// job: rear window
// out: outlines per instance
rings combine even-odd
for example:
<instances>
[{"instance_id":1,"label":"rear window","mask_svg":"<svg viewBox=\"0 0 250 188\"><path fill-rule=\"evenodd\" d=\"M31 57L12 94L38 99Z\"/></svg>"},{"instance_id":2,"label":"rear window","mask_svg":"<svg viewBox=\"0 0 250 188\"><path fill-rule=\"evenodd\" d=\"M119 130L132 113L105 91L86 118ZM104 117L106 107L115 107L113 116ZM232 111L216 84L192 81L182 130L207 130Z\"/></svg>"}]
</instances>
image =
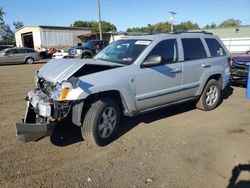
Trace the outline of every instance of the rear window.
<instances>
[{"instance_id":1,"label":"rear window","mask_svg":"<svg viewBox=\"0 0 250 188\"><path fill-rule=\"evenodd\" d=\"M201 39L199 38L185 38L180 40L182 40L182 42L184 53L184 59L185 61L192 60L202 59L207 57L206 52L202 43Z\"/></svg>"},{"instance_id":2,"label":"rear window","mask_svg":"<svg viewBox=\"0 0 250 188\"><path fill-rule=\"evenodd\" d=\"M206 38L205 40L207 44L210 51L211 56L213 57L222 56L226 55L226 54L223 48L217 40L212 38Z\"/></svg>"}]
</instances>

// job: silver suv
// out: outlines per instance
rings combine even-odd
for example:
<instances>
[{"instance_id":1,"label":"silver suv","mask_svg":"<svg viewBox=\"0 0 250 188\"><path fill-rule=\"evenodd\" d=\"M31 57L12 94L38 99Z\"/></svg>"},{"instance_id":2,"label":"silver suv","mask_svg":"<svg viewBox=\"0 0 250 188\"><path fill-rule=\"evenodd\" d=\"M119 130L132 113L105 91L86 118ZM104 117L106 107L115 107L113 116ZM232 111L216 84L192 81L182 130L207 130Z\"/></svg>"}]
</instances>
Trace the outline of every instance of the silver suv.
<instances>
[{"instance_id":1,"label":"silver suv","mask_svg":"<svg viewBox=\"0 0 250 188\"><path fill-rule=\"evenodd\" d=\"M75 125L80 126L83 138L98 145L105 145L111 142L118 129L121 115L129 116L133 116L171 105L181 103L192 100L197 101L197 107L205 111L212 110L217 106L221 96L221 92L227 84L229 79L228 51L218 37L208 33L200 32L202 33L179 33L139 36L136 36L116 41L105 48L92 59L74 59L52 60L43 66L36 74L36 89L29 92L27 97L28 105L25 120L21 123L17 123L17 133L18 139L25 142L37 140L47 135L51 135L58 122L62 121L69 116Z\"/></svg>"},{"instance_id":2,"label":"silver suv","mask_svg":"<svg viewBox=\"0 0 250 188\"><path fill-rule=\"evenodd\" d=\"M31 64L35 62L33 61L37 61L40 60L40 56L39 53L32 49L28 48L7 48L9 49L2 50L0 53L0 64L3 63L11 64L12 63L24 63Z\"/></svg>"}]
</instances>

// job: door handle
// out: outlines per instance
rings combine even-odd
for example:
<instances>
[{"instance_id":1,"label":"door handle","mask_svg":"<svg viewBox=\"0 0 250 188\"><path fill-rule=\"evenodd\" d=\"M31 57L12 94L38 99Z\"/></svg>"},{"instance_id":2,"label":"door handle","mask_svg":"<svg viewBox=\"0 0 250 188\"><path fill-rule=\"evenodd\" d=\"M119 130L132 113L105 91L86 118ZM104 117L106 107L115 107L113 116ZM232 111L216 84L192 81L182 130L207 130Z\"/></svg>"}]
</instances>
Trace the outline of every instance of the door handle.
<instances>
[{"instance_id":1,"label":"door handle","mask_svg":"<svg viewBox=\"0 0 250 188\"><path fill-rule=\"evenodd\" d=\"M206 68L211 67L211 64L210 63L206 63L201 65L203 66L201 67Z\"/></svg>"},{"instance_id":2,"label":"door handle","mask_svg":"<svg viewBox=\"0 0 250 188\"><path fill-rule=\"evenodd\" d=\"M182 71L182 69L180 68L174 68L176 69L171 69L170 72L173 73L181 73Z\"/></svg>"}]
</instances>

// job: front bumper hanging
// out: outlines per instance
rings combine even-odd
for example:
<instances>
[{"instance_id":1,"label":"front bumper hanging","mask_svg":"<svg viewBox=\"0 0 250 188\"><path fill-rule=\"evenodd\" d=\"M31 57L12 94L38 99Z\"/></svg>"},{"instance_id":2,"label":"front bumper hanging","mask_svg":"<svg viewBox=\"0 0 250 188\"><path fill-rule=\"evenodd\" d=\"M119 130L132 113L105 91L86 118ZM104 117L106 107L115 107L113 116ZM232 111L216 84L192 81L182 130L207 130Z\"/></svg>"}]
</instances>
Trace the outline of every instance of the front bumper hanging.
<instances>
[{"instance_id":1,"label":"front bumper hanging","mask_svg":"<svg viewBox=\"0 0 250 188\"><path fill-rule=\"evenodd\" d=\"M53 135L55 125L51 123L47 124L39 124L33 123L35 124L29 123L16 123L16 128L17 138L19 141L26 142L37 141L47 136L52 136L52 133Z\"/></svg>"},{"instance_id":2,"label":"front bumper hanging","mask_svg":"<svg viewBox=\"0 0 250 188\"><path fill-rule=\"evenodd\" d=\"M52 136L53 132L54 132L55 124L54 122L50 123L44 118L42 122L41 119L41 115L48 114L49 117L50 113L50 108L49 104L44 103L44 101L37 97L34 92L29 92L27 100L28 100L27 105L26 113L24 118L21 123L16 123L16 132L17 138L19 141L26 142L37 141L47 136ZM39 120L37 119L40 118Z\"/></svg>"}]
</instances>

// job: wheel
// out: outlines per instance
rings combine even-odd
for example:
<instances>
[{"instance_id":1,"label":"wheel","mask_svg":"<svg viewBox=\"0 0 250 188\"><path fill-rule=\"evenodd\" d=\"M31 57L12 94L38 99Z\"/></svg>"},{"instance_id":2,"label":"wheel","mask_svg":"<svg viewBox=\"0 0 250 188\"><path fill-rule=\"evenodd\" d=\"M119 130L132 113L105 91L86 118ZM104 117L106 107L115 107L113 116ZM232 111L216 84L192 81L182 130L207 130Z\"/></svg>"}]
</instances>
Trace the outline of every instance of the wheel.
<instances>
[{"instance_id":1,"label":"wheel","mask_svg":"<svg viewBox=\"0 0 250 188\"><path fill-rule=\"evenodd\" d=\"M26 57L25 63L28 64L33 64L34 63L34 59L30 57L28 57L27 59Z\"/></svg>"},{"instance_id":2,"label":"wheel","mask_svg":"<svg viewBox=\"0 0 250 188\"><path fill-rule=\"evenodd\" d=\"M82 55L82 59L88 59L92 58L91 55L87 54L83 54L85 55Z\"/></svg>"},{"instance_id":3,"label":"wheel","mask_svg":"<svg viewBox=\"0 0 250 188\"><path fill-rule=\"evenodd\" d=\"M219 84L217 80L212 79L210 80L209 80L204 89L201 96L200 97L199 101L197 102L196 107L202 110L207 111L214 109L218 104L220 100L221 94L221 89Z\"/></svg>"},{"instance_id":4,"label":"wheel","mask_svg":"<svg viewBox=\"0 0 250 188\"><path fill-rule=\"evenodd\" d=\"M118 129L120 122L120 109L118 104L116 101L109 98L103 98L99 100L98 100L91 104L91 105L86 114L84 118L83 124L81 128L81 132L84 139L93 143L100 146L104 146L108 144L113 140L116 133Z\"/></svg>"}]
</instances>

